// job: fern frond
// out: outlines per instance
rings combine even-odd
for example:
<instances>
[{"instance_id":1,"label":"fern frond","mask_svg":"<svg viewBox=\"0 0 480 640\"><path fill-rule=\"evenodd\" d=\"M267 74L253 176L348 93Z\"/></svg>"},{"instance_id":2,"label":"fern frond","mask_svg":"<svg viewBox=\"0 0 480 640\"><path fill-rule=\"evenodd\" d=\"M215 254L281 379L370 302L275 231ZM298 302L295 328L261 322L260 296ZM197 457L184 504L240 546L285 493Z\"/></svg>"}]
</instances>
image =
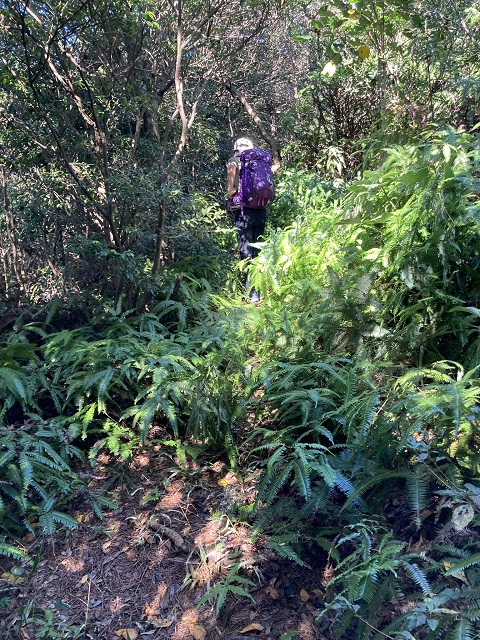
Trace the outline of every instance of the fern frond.
<instances>
[{"instance_id":1,"label":"fern frond","mask_svg":"<svg viewBox=\"0 0 480 640\"><path fill-rule=\"evenodd\" d=\"M418 567L415 563L411 563L404 560L400 560L401 565L402 565L413 580L421 589L424 595L431 598L433 591L423 570Z\"/></svg>"},{"instance_id":2,"label":"fern frond","mask_svg":"<svg viewBox=\"0 0 480 640\"><path fill-rule=\"evenodd\" d=\"M471 623L471 622L464 617L462 617L457 623L452 631L449 632L447 636L447 640L475 640L478 636Z\"/></svg>"},{"instance_id":3,"label":"fern frond","mask_svg":"<svg viewBox=\"0 0 480 640\"><path fill-rule=\"evenodd\" d=\"M311 469L317 472L329 488L333 488L335 486L340 486L342 481L339 472L335 469L327 461L322 464L316 463L310 463Z\"/></svg>"},{"instance_id":4,"label":"fern frond","mask_svg":"<svg viewBox=\"0 0 480 640\"><path fill-rule=\"evenodd\" d=\"M443 552L441 553L462 558L468 558L470 554L467 550L456 547L452 545L433 545L432 550Z\"/></svg>"},{"instance_id":5,"label":"fern frond","mask_svg":"<svg viewBox=\"0 0 480 640\"><path fill-rule=\"evenodd\" d=\"M421 525L421 521L420 512L424 509L427 497L429 486L428 476L423 468L419 467L416 467L413 473L411 473L406 476L407 488L412 510L415 512L415 523L419 528Z\"/></svg>"},{"instance_id":6,"label":"fern frond","mask_svg":"<svg viewBox=\"0 0 480 640\"><path fill-rule=\"evenodd\" d=\"M354 617L355 613L354 609L350 604L350 608L343 612L340 624L334 631L336 640L343 640L347 631L354 630L357 625L357 619Z\"/></svg>"},{"instance_id":7,"label":"fern frond","mask_svg":"<svg viewBox=\"0 0 480 640\"><path fill-rule=\"evenodd\" d=\"M452 566L449 567L448 571L445 572L445 575L451 575L455 573L463 570L473 565L480 563L480 553L471 555L467 558L462 559L461 561L456 563Z\"/></svg>"},{"instance_id":8,"label":"fern frond","mask_svg":"<svg viewBox=\"0 0 480 640\"><path fill-rule=\"evenodd\" d=\"M39 523L42 530L45 534L53 534L55 531L55 523L51 513L42 513L39 517Z\"/></svg>"},{"instance_id":9,"label":"fern frond","mask_svg":"<svg viewBox=\"0 0 480 640\"><path fill-rule=\"evenodd\" d=\"M15 452L13 448L8 450L0 454L0 468L6 465L11 460L15 457Z\"/></svg>"},{"instance_id":10,"label":"fern frond","mask_svg":"<svg viewBox=\"0 0 480 640\"><path fill-rule=\"evenodd\" d=\"M6 543L4 538L0 536L0 556L4 556L13 558L20 561L25 562L29 561L28 554L22 550L12 545Z\"/></svg>"},{"instance_id":11,"label":"fern frond","mask_svg":"<svg viewBox=\"0 0 480 640\"><path fill-rule=\"evenodd\" d=\"M303 461L296 460L292 462L292 469L294 473L294 482L297 487L299 491L301 496L306 500L310 499L311 493L311 486L309 474L309 468L308 464L302 464Z\"/></svg>"},{"instance_id":12,"label":"fern frond","mask_svg":"<svg viewBox=\"0 0 480 640\"><path fill-rule=\"evenodd\" d=\"M33 476L33 463L29 460L25 451L22 451L18 457L20 469L22 470L23 477L22 486L22 490L25 494L27 492L28 488L32 482Z\"/></svg>"},{"instance_id":13,"label":"fern frond","mask_svg":"<svg viewBox=\"0 0 480 640\"><path fill-rule=\"evenodd\" d=\"M280 470L277 470L275 478L272 478L270 474L266 474L259 487L256 505L261 501L266 503L269 506L273 501L290 476L292 469L292 461Z\"/></svg>"},{"instance_id":14,"label":"fern frond","mask_svg":"<svg viewBox=\"0 0 480 640\"><path fill-rule=\"evenodd\" d=\"M27 383L26 375L19 371L4 366L0 366L0 378L5 386L15 397L15 398L21 402L28 398Z\"/></svg>"},{"instance_id":15,"label":"fern frond","mask_svg":"<svg viewBox=\"0 0 480 640\"><path fill-rule=\"evenodd\" d=\"M343 398L343 402L344 406L348 406L355 396L357 391L358 385L358 371L355 366L354 367L346 368L346 374L343 379L345 383L344 389L342 390Z\"/></svg>"},{"instance_id":16,"label":"fern frond","mask_svg":"<svg viewBox=\"0 0 480 640\"><path fill-rule=\"evenodd\" d=\"M343 425L349 442L363 442L369 430L377 408L381 398L377 392L365 392L350 401L348 405L345 405L336 412L342 419L341 421Z\"/></svg>"},{"instance_id":17,"label":"fern frond","mask_svg":"<svg viewBox=\"0 0 480 640\"><path fill-rule=\"evenodd\" d=\"M267 474L272 474L276 470L278 466L284 462L283 454L286 452L286 446L282 444L278 448L267 460Z\"/></svg>"},{"instance_id":18,"label":"fern frond","mask_svg":"<svg viewBox=\"0 0 480 640\"><path fill-rule=\"evenodd\" d=\"M308 501L304 503L301 510L302 516L302 520L307 522L318 512L324 511L329 500L330 490L328 486L322 481L318 482L313 482L311 495Z\"/></svg>"},{"instance_id":19,"label":"fern frond","mask_svg":"<svg viewBox=\"0 0 480 640\"><path fill-rule=\"evenodd\" d=\"M411 369L406 373L395 381L394 387L400 389L413 391L416 385L426 378L431 379L438 383L449 383L452 381L450 375L434 369Z\"/></svg>"},{"instance_id":20,"label":"fern frond","mask_svg":"<svg viewBox=\"0 0 480 640\"><path fill-rule=\"evenodd\" d=\"M13 500L17 502L17 503L23 510L26 504L26 499L24 495L22 495L20 491L14 487L13 487L8 484L0 484L0 488L5 495L9 497Z\"/></svg>"},{"instance_id":21,"label":"fern frond","mask_svg":"<svg viewBox=\"0 0 480 640\"><path fill-rule=\"evenodd\" d=\"M48 501L49 497L47 492L45 488L41 482L38 482L34 477L31 481L31 487L35 489L39 496L46 502Z\"/></svg>"},{"instance_id":22,"label":"fern frond","mask_svg":"<svg viewBox=\"0 0 480 640\"><path fill-rule=\"evenodd\" d=\"M28 455L32 455L36 457L36 459L41 459L44 464L54 469L62 470L66 470L70 468L68 464L50 444L44 440L38 440L34 446L35 452L28 452ZM42 450L48 457L42 456L39 455Z\"/></svg>"},{"instance_id":23,"label":"fern frond","mask_svg":"<svg viewBox=\"0 0 480 640\"><path fill-rule=\"evenodd\" d=\"M305 563L294 549L288 544L284 542L279 541L276 537L270 537L267 543L267 547L273 550L281 557L294 561L301 566L306 566Z\"/></svg>"},{"instance_id":24,"label":"fern frond","mask_svg":"<svg viewBox=\"0 0 480 640\"><path fill-rule=\"evenodd\" d=\"M70 529L74 529L78 528L78 521L72 517L64 513L54 510L50 511L50 515L55 522L60 524Z\"/></svg>"},{"instance_id":25,"label":"fern frond","mask_svg":"<svg viewBox=\"0 0 480 640\"><path fill-rule=\"evenodd\" d=\"M13 463L8 463L7 465L6 478L19 488L23 486L23 478L19 466Z\"/></svg>"},{"instance_id":26,"label":"fern frond","mask_svg":"<svg viewBox=\"0 0 480 640\"><path fill-rule=\"evenodd\" d=\"M350 504L358 499L368 489L382 481L394 478L405 478L408 474L408 472L402 471L399 472L395 471L384 471L376 474L376 475L369 478L354 489L348 493L345 494L349 496L341 510L342 511L347 508Z\"/></svg>"}]
</instances>

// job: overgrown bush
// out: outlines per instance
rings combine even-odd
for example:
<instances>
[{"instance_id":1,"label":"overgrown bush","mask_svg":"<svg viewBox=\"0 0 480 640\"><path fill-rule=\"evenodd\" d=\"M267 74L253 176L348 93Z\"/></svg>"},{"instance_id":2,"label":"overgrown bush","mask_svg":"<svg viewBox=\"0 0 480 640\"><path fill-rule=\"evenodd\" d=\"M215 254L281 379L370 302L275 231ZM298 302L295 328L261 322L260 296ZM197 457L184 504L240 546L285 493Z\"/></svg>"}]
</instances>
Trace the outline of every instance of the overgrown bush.
<instances>
[{"instance_id":1,"label":"overgrown bush","mask_svg":"<svg viewBox=\"0 0 480 640\"><path fill-rule=\"evenodd\" d=\"M257 507L258 526L271 534L270 543L281 554L302 561L312 543L327 551L332 575L324 579L331 600L322 615L340 639L351 624L354 638L382 638L385 631L396 638L434 638L440 628L450 637L472 638L478 625L478 560L475 530L446 550L444 537L478 525L478 500L470 501L463 524L456 520L467 484L476 494L480 451L478 329L480 286L478 275L479 210L478 141L472 135L448 130L425 134L417 144L387 149L384 165L353 182L344 193L332 197L313 179L290 193L298 219L287 229L273 232L250 271L251 281L266 296L261 310L250 318L250 329L258 342L256 379L260 395L255 401L269 425L258 431L262 441L253 453L263 457L264 470ZM408 507L395 538L384 528L392 489ZM410 598L412 611L391 619L383 604L395 597ZM406 544L405 535L426 541L424 554L412 553ZM469 580L458 590L459 572L469 567ZM320 537L314 534L326 516L331 526ZM448 505L437 500L447 490L451 500ZM427 513L435 514L436 528L427 519Z\"/></svg>"}]
</instances>

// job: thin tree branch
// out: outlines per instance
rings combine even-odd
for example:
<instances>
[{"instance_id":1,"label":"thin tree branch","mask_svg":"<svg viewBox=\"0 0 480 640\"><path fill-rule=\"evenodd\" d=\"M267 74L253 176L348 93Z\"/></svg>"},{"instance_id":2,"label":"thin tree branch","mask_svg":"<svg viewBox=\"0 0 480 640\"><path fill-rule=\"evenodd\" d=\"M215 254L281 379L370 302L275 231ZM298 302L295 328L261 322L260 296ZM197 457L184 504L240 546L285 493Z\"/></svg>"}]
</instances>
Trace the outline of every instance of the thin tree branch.
<instances>
[{"instance_id":1,"label":"thin tree branch","mask_svg":"<svg viewBox=\"0 0 480 640\"><path fill-rule=\"evenodd\" d=\"M240 102L257 127L262 137L270 146L272 153L272 171L277 172L281 164L279 152L275 140L272 135L270 135L264 126L261 120L255 112L252 106L248 102L243 94L235 87L231 81L227 81L225 84L226 89Z\"/></svg>"}]
</instances>

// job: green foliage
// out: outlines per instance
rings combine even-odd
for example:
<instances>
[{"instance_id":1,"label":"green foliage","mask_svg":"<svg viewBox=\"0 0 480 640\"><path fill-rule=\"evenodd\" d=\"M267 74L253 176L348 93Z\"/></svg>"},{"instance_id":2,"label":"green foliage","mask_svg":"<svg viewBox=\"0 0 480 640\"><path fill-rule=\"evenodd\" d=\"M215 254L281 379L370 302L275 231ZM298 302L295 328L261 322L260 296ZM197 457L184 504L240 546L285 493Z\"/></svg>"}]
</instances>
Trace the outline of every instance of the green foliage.
<instances>
[{"instance_id":1,"label":"green foliage","mask_svg":"<svg viewBox=\"0 0 480 640\"><path fill-rule=\"evenodd\" d=\"M29 628L35 633L35 637L42 638L73 640L80 640L85 634L85 624L71 625L66 621L59 619L58 612L70 609L65 603L58 601L50 607L43 609L36 607L33 602L29 602L25 605L14 610L12 614L8 616L7 624L10 629L23 628Z\"/></svg>"},{"instance_id":2,"label":"green foliage","mask_svg":"<svg viewBox=\"0 0 480 640\"><path fill-rule=\"evenodd\" d=\"M8 544L2 535L0 538L0 556L9 557L16 560L24 562L29 562L28 555L21 549L11 544Z\"/></svg>"},{"instance_id":3,"label":"green foliage","mask_svg":"<svg viewBox=\"0 0 480 640\"><path fill-rule=\"evenodd\" d=\"M1 292L8 301L45 305L38 312L21 309L2 326L13 327L0 346L0 527L8 538L0 539L0 553L23 560L11 538L77 525L66 509L73 497L89 499L98 516L105 498L91 496L73 469L85 456L93 463L101 451L120 463L151 442L175 451L181 467L199 451L226 455L232 467L246 458L261 471L254 516L256 534L268 533L268 546L280 555L305 565L313 552L332 570L321 620L338 638L473 638L479 634L478 541L480 314L479 244L478 37L480 14L471 2L381 2L334 0L322 7L284 6L291 19L261 31L270 3L219 4L213 17L209 7L186 2L181 18L184 47L182 94L169 83L176 57L176 15L147 3L139 15L137 6L29 3L37 18L7 0L3 12L0 113L3 157L0 211ZM249 308L241 304L238 272L232 269L234 234L220 204L229 137L248 121L220 95L213 80L218 60L277 132L285 165L276 177L277 197L270 209L269 233L254 264L240 266L263 296L263 305ZM241 562L234 562L227 576L203 596L220 610L229 594L249 596ZM56 626L52 612L25 609L18 618L46 637L78 637L84 630ZM188 145L177 115L187 109ZM394 499L402 504L401 523L392 515ZM152 270L155 248L161 269Z\"/></svg>"},{"instance_id":4,"label":"green foliage","mask_svg":"<svg viewBox=\"0 0 480 640\"><path fill-rule=\"evenodd\" d=\"M475 307L480 287L478 279L478 207L475 195L479 182L472 173L479 157L478 144L473 136L449 131L427 134L420 144L389 149L387 159L379 170L366 172L363 179L353 182L344 198L331 202L322 191L309 188L306 196L299 199L304 211L303 216L293 227L272 236L251 270L251 282L268 297L268 322L261 335L266 350L280 346L297 353L301 344L320 345L325 352L349 355L359 351L369 358L427 364L443 358L462 363L463 353L469 357L468 368L474 368L478 333L473 315L458 311L459 307ZM287 313L281 302L287 302L292 313ZM271 327L271 337L266 333Z\"/></svg>"},{"instance_id":5,"label":"green foliage","mask_svg":"<svg viewBox=\"0 0 480 640\"><path fill-rule=\"evenodd\" d=\"M34 403L33 399L32 388L27 365L37 360L35 345L24 342L20 342L0 348L0 401L3 405L0 411L0 424L3 424L6 412L13 407L15 403L19 403L23 410L28 410Z\"/></svg>"},{"instance_id":6,"label":"green foliage","mask_svg":"<svg viewBox=\"0 0 480 640\"><path fill-rule=\"evenodd\" d=\"M209 589L197 604L201 605L208 601L215 601L215 610L218 617L222 607L225 603L227 596L230 594L237 596L253 599L252 595L245 589L249 586L255 586L255 582L239 574L245 565L241 562L234 562L230 568L226 576Z\"/></svg>"},{"instance_id":7,"label":"green foliage","mask_svg":"<svg viewBox=\"0 0 480 640\"><path fill-rule=\"evenodd\" d=\"M467 540L478 524L479 353L478 204L478 143L472 135L450 129L426 134L415 143L385 149L383 164L341 190L328 188L311 175L286 170L281 178L269 236L253 264L241 266L264 297L262 305L243 305L234 281L238 274L212 276L211 266L223 264L224 253L198 264L198 278L187 268L194 251L156 277L147 313L124 310L130 299L120 287L118 298L93 300L87 323L57 327L55 313L42 312L46 321L18 322L1 349L5 365L18 379L5 390L5 430L11 434L10 415L16 409L24 423L4 447L0 461L6 481L0 487L3 501L9 503L2 524L7 534L20 535L25 528L53 531L58 524L70 524L62 506L72 494L86 496L69 463L79 453L73 443L84 446L92 463L101 450L122 461L151 442L175 451L183 473L187 473L187 456L225 454L233 468L246 459L261 472L253 514L255 535L268 535L268 546L283 557L307 565L310 552L325 560L328 599L319 624L330 626L340 639L349 625L358 640L382 636L433 638L440 627L454 638L476 634L478 599L478 552ZM249 579L243 577L241 561L203 597L220 610L229 594L248 596ZM125 267L124 278L135 263L134 255L114 256L109 249L109 259ZM178 224L198 230L186 207L178 214ZM394 501L402 503L401 522L395 522ZM426 541L424 549L411 546L411 539ZM385 609L390 602L400 603L388 617ZM135 267L132 282L142 281Z\"/></svg>"},{"instance_id":8,"label":"green foliage","mask_svg":"<svg viewBox=\"0 0 480 640\"><path fill-rule=\"evenodd\" d=\"M449 518L437 537L465 530L479 521L474 478L478 476L478 306L480 283L477 276L479 227L476 167L479 156L477 139L462 132L446 131L428 133L415 145L388 149L382 167L367 173L334 199L312 181L290 177L290 198L302 213L288 229L274 231L249 270L252 283L266 296L261 310L251 314L250 326L257 338L257 382L260 393L254 404L267 426L258 427L250 439L260 438L252 454L263 461L264 473L259 488L256 529L270 532L271 546L284 556L302 562L312 538L336 562L328 588L331 599L319 621L341 638L350 626L356 638L411 637L434 638L436 629L445 629L446 637L468 637L476 632L477 554L460 544L453 549L414 554L407 549L404 531L388 532L382 519L392 488L409 507L412 516L399 526L429 536L425 515L432 506L432 494L446 496L435 517ZM408 596L408 612L385 625L385 603ZM468 613L454 603L462 570L472 571L468 584L460 585L458 600L473 599ZM334 523L334 532L313 537L315 517ZM326 462L332 475L320 475L318 465Z\"/></svg>"},{"instance_id":9,"label":"green foliage","mask_svg":"<svg viewBox=\"0 0 480 640\"><path fill-rule=\"evenodd\" d=\"M373 168L387 145L406 141L433 123L447 123L471 129L478 120L479 94L479 77L474 43L478 37L479 24L477 11L470 2L419 2L413 5L403 0L392 0L379 3L360 0L349 5L335 0L313 12L297 12L291 29L297 56L305 55L309 62L309 68L305 70L295 104L283 111L281 120L286 141L285 155L292 164L316 170L323 175L352 179L360 167Z\"/></svg>"},{"instance_id":10,"label":"green foliage","mask_svg":"<svg viewBox=\"0 0 480 640\"><path fill-rule=\"evenodd\" d=\"M465 373L457 363L439 362L430 370L411 370L397 381L398 386L404 390L412 401L413 412L409 416L419 424L418 420L423 416L430 416L419 438L423 443L419 458L424 459L433 453L447 456L453 459L474 474L478 474L480 459L475 444L478 438L479 430L478 401L480 394L478 367ZM427 380L435 380L429 384ZM452 370L455 375L449 375Z\"/></svg>"},{"instance_id":11,"label":"green foliage","mask_svg":"<svg viewBox=\"0 0 480 640\"><path fill-rule=\"evenodd\" d=\"M34 411L43 418L54 416L58 424L63 424L70 438L97 442L88 452L93 461L101 449L127 460L138 446L145 445L151 426L170 426L176 439L190 434L216 451L225 449L233 466L237 455L236 444L231 429L244 410L241 386L246 378L242 370L247 346L237 341L231 330L233 321L241 327L245 313L240 307L236 312L237 317L230 311L224 315L217 311L228 302L220 297L214 298L209 283L204 280L196 280L184 274L169 284L176 289L174 299L168 297L148 313L138 316L133 312L123 312L121 299L114 308L105 302L88 325L55 331L46 323L33 322L18 326L14 335L20 343L18 357L30 350L26 341L31 338L41 343L37 350L40 357L32 368L33 375L28 380L38 404ZM17 368L23 378L27 382L27 373ZM8 346L8 353L13 353L15 345Z\"/></svg>"},{"instance_id":12,"label":"green foliage","mask_svg":"<svg viewBox=\"0 0 480 640\"><path fill-rule=\"evenodd\" d=\"M0 528L6 536L20 537L27 531L35 535L39 533L53 534L58 527L77 528L78 522L63 510L77 496L87 499L101 518L101 507L110 503L106 498L90 493L85 484L73 469L74 461L82 459L82 455L78 448L72 445L70 436L52 420L49 424L31 423L14 427L1 427L0 450ZM2 542L1 552L7 555L22 556L10 546Z\"/></svg>"},{"instance_id":13,"label":"green foliage","mask_svg":"<svg viewBox=\"0 0 480 640\"><path fill-rule=\"evenodd\" d=\"M378 640L382 637L409 638L412 632L422 638L434 638L436 629L441 630L443 637L469 637L478 630L478 570L470 571L468 581L461 572L461 568L478 563L478 554L467 554L463 561L455 562L447 554L464 554L459 550L436 547L429 553L407 552L405 542L391 539L391 533L385 532L383 523L363 518L353 525L345 527L345 535L336 537L331 543L336 552L329 555L337 560L331 569L332 577L326 586L328 603L319 618L319 626L329 625L339 639L348 625L353 629L355 638L374 638ZM395 616L392 622L384 624L385 614L391 618L391 600L405 599L405 613ZM460 587L449 586L451 575L462 582ZM422 590L419 594L407 586L406 579Z\"/></svg>"}]
</instances>

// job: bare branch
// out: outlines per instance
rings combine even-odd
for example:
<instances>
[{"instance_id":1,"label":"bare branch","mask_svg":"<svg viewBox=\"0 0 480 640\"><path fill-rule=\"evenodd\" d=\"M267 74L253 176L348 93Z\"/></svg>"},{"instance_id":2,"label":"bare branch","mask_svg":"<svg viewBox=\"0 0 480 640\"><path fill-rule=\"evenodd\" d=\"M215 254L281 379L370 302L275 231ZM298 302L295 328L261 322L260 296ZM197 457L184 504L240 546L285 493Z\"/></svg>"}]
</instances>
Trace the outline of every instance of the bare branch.
<instances>
[{"instance_id":1,"label":"bare branch","mask_svg":"<svg viewBox=\"0 0 480 640\"><path fill-rule=\"evenodd\" d=\"M240 102L257 127L263 139L269 144L272 151L272 171L277 172L280 167L280 156L276 142L272 135L268 133L259 117L258 117L253 108L248 102L243 94L235 87L231 81L227 81L225 84L226 89Z\"/></svg>"}]
</instances>

